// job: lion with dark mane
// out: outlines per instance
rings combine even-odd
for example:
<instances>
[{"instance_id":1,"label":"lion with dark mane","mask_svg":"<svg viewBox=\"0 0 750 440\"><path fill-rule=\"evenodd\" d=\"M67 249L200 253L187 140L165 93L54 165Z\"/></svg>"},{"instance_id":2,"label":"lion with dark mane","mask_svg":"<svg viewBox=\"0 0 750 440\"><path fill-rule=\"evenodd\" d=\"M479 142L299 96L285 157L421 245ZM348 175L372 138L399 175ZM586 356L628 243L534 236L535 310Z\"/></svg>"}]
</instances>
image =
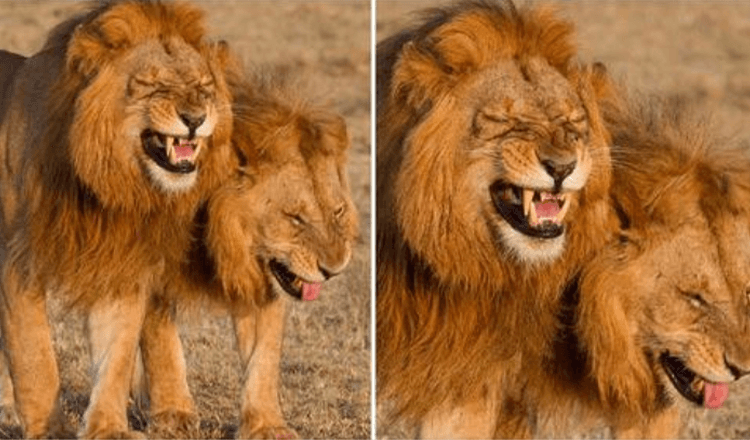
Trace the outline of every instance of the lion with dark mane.
<instances>
[{"instance_id":1,"label":"lion with dark mane","mask_svg":"<svg viewBox=\"0 0 750 440\"><path fill-rule=\"evenodd\" d=\"M469 1L427 12L423 23L378 44L377 149L377 363L378 397L390 414L421 426L422 437L485 438L502 435L522 435L514 427L497 424L497 412L513 412L513 403L501 409L500 401L512 402L524 380L517 374L522 361L540 360L555 335L559 294L591 251L603 245L617 226L607 204L611 172L607 135L596 104L598 69L576 64L572 26L545 7L518 9L510 2Z\"/></svg>"},{"instance_id":2,"label":"lion with dark mane","mask_svg":"<svg viewBox=\"0 0 750 440\"><path fill-rule=\"evenodd\" d=\"M180 264L191 242L192 223L201 200L225 179L234 159L229 144L232 123L231 98L223 72L232 60L225 46L205 40L203 12L184 3L149 1L110 1L83 15L64 22L51 33L42 51L23 61L5 90L0 129L0 197L2 212L2 331L25 437L65 436L59 401L59 379L45 306L46 295L59 295L73 307L86 313L95 384L79 435L85 437L112 438L138 436L128 425L126 410L136 348L150 295L165 289L165 271Z\"/></svg>"}]
</instances>

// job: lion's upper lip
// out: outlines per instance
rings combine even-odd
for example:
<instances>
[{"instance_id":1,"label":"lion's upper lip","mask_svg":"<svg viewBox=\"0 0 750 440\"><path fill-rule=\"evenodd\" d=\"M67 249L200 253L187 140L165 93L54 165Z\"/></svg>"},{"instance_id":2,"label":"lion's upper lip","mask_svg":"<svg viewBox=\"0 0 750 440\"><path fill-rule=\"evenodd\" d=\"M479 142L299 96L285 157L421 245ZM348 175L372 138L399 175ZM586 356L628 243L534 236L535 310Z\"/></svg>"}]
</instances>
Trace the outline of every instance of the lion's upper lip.
<instances>
[{"instance_id":1,"label":"lion's upper lip","mask_svg":"<svg viewBox=\"0 0 750 440\"><path fill-rule=\"evenodd\" d=\"M563 220L570 206L570 193L554 193L548 190L524 188L502 181L496 181L490 187L490 192L496 211L515 229L527 235L540 238L554 238L560 236L564 231Z\"/></svg>"},{"instance_id":2,"label":"lion's upper lip","mask_svg":"<svg viewBox=\"0 0 750 440\"><path fill-rule=\"evenodd\" d=\"M309 282L303 279L290 270L287 265L273 258L269 263L271 272L277 280L279 284L288 294L297 299L312 300L316 298L320 290L320 283Z\"/></svg>"},{"instance_id":3,"label":"lion's upper lip","mask_svg":"<svg viewBox=\"0 0 750 440\"><path fill-rule=\"evenodd\" d=\"M189 173L195 170L195 162L201 150L202 139L193 137L189 138L164 134L153 130L147 129L141 134L142 144L145 151L157 164L168 171L178 173Z\"/></svg>"},{"instance_id":4,"label":"lion's upper lip","mask_svg":"<svg viewBox=\"0 0 750 440\"><path fill-rule=\"evenodd\" d=\"M682 360L675 356L671 355L667 352L663 352L659 359L662 366L667 376L677 391L690 402L700 406L704 406L705 398L705 390L706 384L711 384L708 380L686 366Z\"/></svg>"}]
</instances>

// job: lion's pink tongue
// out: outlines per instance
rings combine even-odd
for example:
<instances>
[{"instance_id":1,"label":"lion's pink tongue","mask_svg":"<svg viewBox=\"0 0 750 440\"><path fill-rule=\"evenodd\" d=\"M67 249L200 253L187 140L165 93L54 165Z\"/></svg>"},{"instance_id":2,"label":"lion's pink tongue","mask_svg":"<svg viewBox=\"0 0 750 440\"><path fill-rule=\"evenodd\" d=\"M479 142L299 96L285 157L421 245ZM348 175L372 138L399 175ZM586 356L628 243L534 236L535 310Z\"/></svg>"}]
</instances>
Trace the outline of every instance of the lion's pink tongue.
<instances>
[{"instance_id":1,"label":"lion's pink tongue","mask_svg":"<svg viewBox=\"0 0 750 440\"><path fill-rule=\"evenodd\" d=\"M539 219L555 218L560 210L559 204L555 201L547 201L543 202L534 204L534 208Z\"/></svg>"},{"instance_id":2,"label":"lion's pink tongue","mask_svg":"<svg viewBox=\"0 0 750 440\"><path fill-rule=\"evenodd\" d=\"M303 283L302 290L302 299L306 301L311 301L317 299L320 293L322 283Z\"/></svg>"},{"instance_id":3,"label":"lion's pink tongue","mask_svg":"<svg viewBox=\"0 0 750 440\"><path fill-rule=\"evenodd\" d=\"M704 389L704 407L712 409L719 409L728 396L728 385L724 383L715 383L705 382Z\"/></svg>"},{"instance_id":4,"label":"lion's pink tongue","mask_svg":"<svg viewBox=\"0 0 750 440\"><path fill-rule=\"evenodd\" d=\"M191 144L186 142L185 143L181 142L180 144L174 146L176 161L180 161L184 159L190 159L194 151L194 150Z\"/></svg>"}]
</instances>

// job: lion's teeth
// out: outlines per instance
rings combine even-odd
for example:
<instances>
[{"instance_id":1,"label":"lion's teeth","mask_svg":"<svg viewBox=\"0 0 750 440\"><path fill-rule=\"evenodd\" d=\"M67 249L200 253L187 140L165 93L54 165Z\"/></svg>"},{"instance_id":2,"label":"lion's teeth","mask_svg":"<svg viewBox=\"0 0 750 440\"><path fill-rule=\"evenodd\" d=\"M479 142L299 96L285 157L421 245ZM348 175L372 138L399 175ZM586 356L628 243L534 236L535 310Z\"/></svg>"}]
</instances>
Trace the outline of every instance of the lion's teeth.
<instances>
[{"instance_id":1,"label":"lion's teeth","mask_svg":"<svg viewBox=\"0 0 750 440\"><path fill-rule=\"evenodd\" d=\"M524 217L528 217L531 210L532 199L533 197L534 191L529 189L524 188L523 191L523 203Z\"/></svg>"},{"instance_id":2,"label":"lion's teeth","mask_svg":"<svg viewBox=\"0 0 750 440\"><path fill-rule=\"evenodd\" d=\"M177 139L171 136L167 136L166 139L166 148L168 157L171 162L174 162L175 157L174 142Z\"/></svg>"},{"instance_id":3,"label":"lion's teeth","mask_svg":"<svg viewBox=\"0 0 750 440\"><path fill-rule=\"evenodd\" d=\"M536 209L531 209L530 207L529 211L528 220L529 224L533 227L536 227L539 222L538 219L536 212Z\"/></svg>"}]
</instances>

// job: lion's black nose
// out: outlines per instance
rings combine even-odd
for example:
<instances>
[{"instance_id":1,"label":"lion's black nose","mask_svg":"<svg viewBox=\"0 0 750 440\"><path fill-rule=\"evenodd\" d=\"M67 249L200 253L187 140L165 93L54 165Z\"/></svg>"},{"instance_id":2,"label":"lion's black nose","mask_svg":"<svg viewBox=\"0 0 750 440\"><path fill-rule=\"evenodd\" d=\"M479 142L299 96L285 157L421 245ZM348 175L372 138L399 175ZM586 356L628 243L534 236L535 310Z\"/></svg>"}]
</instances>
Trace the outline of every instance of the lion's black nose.
<instances>
[{"instance_id":1,"label":"lion's black nose","mask_svg":"<svg viewBox=\"0 0 750 440\"><path fill-rule=\"evenodd\" d=\"M577 164L576 159L568 163L561 164L551 160L542 160L541 163L547 173L553 178L555 185L555 190L559 191L565 178L566 178L574 171Z\"/></svg>"},{"instance_id":2,"label":"lion's black nose","mask_svg":"<svg viewBox=\"0 0 750 440\"><path fill-rule=\"evenodd\" d=\"M206 116L205 114L199 115L198 116L184 113L180 113L179 116L183 123L189 128L190 138L194 137L196 130L205 122Z\"/></svg>"}]
</instances>

